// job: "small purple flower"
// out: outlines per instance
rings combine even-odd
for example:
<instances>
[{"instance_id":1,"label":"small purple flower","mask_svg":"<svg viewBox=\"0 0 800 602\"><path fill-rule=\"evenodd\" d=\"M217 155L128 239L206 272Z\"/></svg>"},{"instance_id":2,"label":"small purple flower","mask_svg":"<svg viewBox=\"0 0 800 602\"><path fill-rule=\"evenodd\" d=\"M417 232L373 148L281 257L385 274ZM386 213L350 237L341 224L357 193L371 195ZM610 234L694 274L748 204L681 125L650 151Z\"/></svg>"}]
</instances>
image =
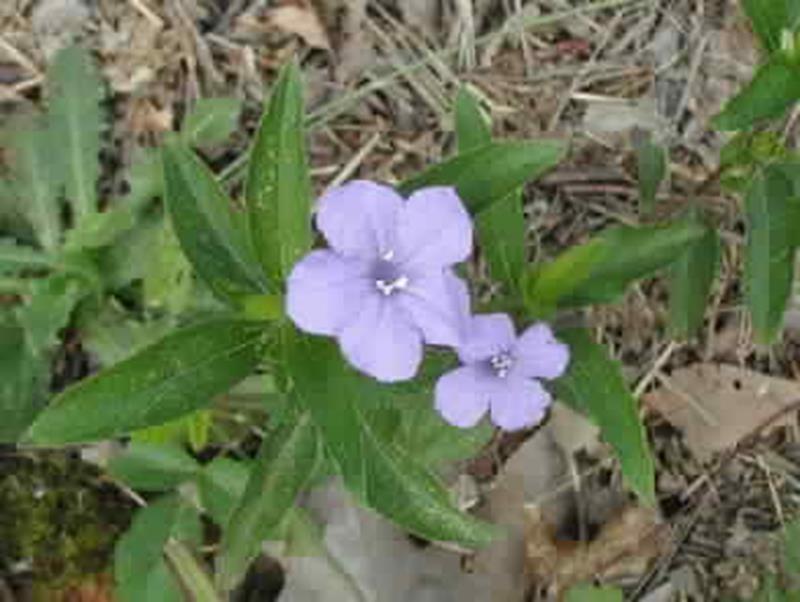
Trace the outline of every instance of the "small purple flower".
<instances>
[{"instance_id":1,"label":"small purple flower","mask_svg":"<svg viewBox=\"0 0 800 602\"><path fill-rule=\"evenodd\" d=\"M332 249L313 251L296 264L288 279L287 312L298 327L307 332L336 337L345 356L355 367L381 381L388 382L410 379L415 375L422 357L424 341L431 344L456 346L468 320L469 298L466 286L451 270L451 266L467 258L472 248L472 223L453 187L433 187L419 190L405 200L391 188L368 181L353 181L329 190L319 199L316 223Z\"/></svg>"},{"instance_id":2,"label":"small purple flower","mask_svg":"<svg viewBox=\"0 0 800 602\"><path fill-rule=\"evenodd\" d=\"M512 321L506 314L488 314L474 317L470 328L458 350L459 357L465 365L442 376L437 383L435 393L435 405L440 414L451 424L464 428L474 426L488 410L492 421L502 429L510 431L535 425L542 420L552 399L537 379L554 379L563 374L569 362L568 346L557 341L548 325L539 322L528 329L517 339Z\"/></svg>"}]
</instances>

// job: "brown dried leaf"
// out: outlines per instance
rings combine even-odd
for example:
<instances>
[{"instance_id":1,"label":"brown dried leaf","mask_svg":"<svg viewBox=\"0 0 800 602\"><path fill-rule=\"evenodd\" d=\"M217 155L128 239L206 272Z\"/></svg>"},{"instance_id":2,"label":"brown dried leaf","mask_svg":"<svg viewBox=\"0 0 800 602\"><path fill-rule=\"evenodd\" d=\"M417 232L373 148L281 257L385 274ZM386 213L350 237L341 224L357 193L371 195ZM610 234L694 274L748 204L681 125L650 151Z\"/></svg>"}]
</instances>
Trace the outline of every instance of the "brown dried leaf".
<instances>
[{"instance_id":1,"label":"brown dried leaf","mask_svg":"<svg viewBox=\"0 0 800 602\"><path fill-rule=\"evenodd\" d=\"M296 35L305 41L310 47L327 50L331 49L330 41L322 21L314 8L305 1L298 4L285 4L268 11L268 18L272 25L285 32Z\"/></svg>"},{"instance_id":2,"label":"brown dried leaf","mask_svg":"<svg viewBox=\"0 0 800 602\"><path fill-rule=\"evenodd\" d=\"M552 433L555 442L568 457L581 450L585 450L591 453L598 446L600 433L599 428L587 418L563 404L555 404L551 410L549 428Z\"/></svg>"},{"instance_id":3,"label":"brown dried leaf","mask_svg":"<svg viewBox=\"0 0 800 602\"><path fill-rule=\"evenodd\" d=\"M595 539L588 543L560 540L555 537L556 528L545 517L540 505L526 506L526 567L532 584L559 597L573 585L598 578L602 581L610 581L625 577L636 577L643 574L652 562L665 552L670 541L670 527L660 520L654 509L630 505L623 507L618 514L603 526Z\"/></svg>"},{"instance_id":4,"label":"brown dried leaf","mask_svg":"<svg viewBox=\"0 0 800 602\"><path fill-rule=\"evenodd\" d=\"M661 388L645 396L645 400L649 407L658 411L672 424L684 432L687 444L699 459L706 460L715 452L722 451L734 446L760 426L800 399L800 386L795 382L786 379L768 376L743 368L722 364L700 363L674 371ZM788 415L770 425L785 424L794 418Z\"/></svg>"}]
</instances>

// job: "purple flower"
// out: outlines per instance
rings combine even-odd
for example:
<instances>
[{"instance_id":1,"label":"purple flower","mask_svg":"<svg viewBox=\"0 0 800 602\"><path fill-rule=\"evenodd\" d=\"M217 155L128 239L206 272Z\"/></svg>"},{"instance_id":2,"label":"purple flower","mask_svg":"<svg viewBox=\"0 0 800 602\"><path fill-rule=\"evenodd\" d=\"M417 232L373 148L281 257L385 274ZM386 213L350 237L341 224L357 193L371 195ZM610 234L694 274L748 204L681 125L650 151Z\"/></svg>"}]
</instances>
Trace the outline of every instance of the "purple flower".
<instances>
[{"instance_id":1,"label":"purple flower","mask_svg":"<svg viewBox=\"0 0 800 602\"><path fill-rule=\"evenodd\" d=\"M287 312L298 327L306 332L337 337L343 354L353 366L381 381L390 382L408 379L415 375L422 357L424 341L431 344L456 346L468 319L469 299L466 285L454 275L450 267L468 257L472 246L472 223L454 188L434 187L419 190L406 200L389 187L366 181L353 181L331 189L319 199L316 223L332 249L312 251L295 266L288 279Z\"/></svg>"},{"instance_id":2,"label":"purple flower","mask_svg":"<svg viewBox=\"0 0 800 602\"><path fill-rule=\"evenodd\" d=\"M569 361L569 348L556 340L549 326L543 323L533 324L517 339L510 317L505 314L491 314L474 317L470 328L458 350L459 357L465 365L442 376L437 383L435 394L437 411L451 424L464 428L474 426L488 410L493 422L504 430L515 430L535 425L542 420L551 400L549 393L543 388L538 379L554 379L563 374Z\"/></svg>"}]
</instances>

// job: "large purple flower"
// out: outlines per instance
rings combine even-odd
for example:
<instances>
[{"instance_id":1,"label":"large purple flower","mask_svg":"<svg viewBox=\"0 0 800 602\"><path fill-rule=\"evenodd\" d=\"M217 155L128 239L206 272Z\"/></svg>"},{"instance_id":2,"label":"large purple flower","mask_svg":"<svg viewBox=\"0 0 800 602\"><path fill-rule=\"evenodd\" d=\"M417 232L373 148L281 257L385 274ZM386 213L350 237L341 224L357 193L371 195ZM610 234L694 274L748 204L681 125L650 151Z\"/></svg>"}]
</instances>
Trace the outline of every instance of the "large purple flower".
<instances>
[{"instance_id":1,"label":"large purple flower","mask_svg":"<svg viewBox=\"0 0 800 602\"><path fill-rule=\"evenodd\" d=\"M459 357L465 365L442 376L437 383L435 392L436 408L449 423L464 428L474 426L488 410L493 422L504 430L516 430L534 425L542 420L551 400L549 393L543 388L538 379L554 379L563 374L569 361L569 348L556 340L550 328L545 323L537 323L527 329L517 339L512 321L506 314L488 314L474 317L469 330L458 349Z\"/></svg>"},{"instance_id":2,"label":"large purple flower","mask_svg":"<svg viewBox=\"0 0 800 602\"><path fill-rule=\"evenodd\" d=\"M355 367L381 381L390 382L413 378L422 359L423 341L431 344L456 346L468 319L469 301L466 285L454 275L450 267L468 257L472 246L472 223L453 187L433 187L419 190L406 200L389 187L366 181L354 181L331 189L319 199L316 223L332 249L312 251L295 266L288 279L287 312L298 327L307 332L336 337L345 356Z\"/></svg>"}]
</instances>

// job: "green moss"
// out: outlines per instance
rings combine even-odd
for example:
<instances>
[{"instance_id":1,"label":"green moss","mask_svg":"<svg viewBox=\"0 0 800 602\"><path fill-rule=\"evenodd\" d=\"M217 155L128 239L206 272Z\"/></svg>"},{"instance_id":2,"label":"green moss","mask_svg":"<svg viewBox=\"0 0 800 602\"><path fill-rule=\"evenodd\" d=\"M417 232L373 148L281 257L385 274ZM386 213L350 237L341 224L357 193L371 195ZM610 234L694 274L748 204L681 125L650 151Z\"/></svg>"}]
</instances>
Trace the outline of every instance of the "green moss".
<instances>
[{"instance_id":1,"label":"green moss","mask_svg":"<svg viewBox=\"0 0 800 602\"><path fill-rule=\"evenodd\" d=\"M0 458L0 570L22 561L31 564L36 586L58 589L77 583L108 569L115 539L126 527L130 519L132 505L111 486L103 482L95 469L69 454L55 453L29 455L17 454Z\"/></svg>"}]
</instances>

